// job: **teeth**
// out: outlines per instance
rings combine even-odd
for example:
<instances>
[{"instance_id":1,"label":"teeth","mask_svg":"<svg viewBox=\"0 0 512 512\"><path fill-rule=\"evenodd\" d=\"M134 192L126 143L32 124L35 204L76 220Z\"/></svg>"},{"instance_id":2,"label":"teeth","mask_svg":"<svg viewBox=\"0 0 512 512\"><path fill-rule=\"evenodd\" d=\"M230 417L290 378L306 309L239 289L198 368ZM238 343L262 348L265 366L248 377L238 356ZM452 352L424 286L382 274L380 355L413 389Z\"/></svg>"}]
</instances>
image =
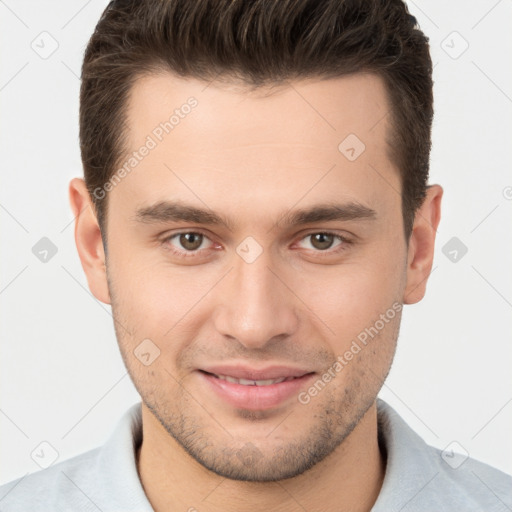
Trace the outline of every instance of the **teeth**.
<instances>
[{"instance_id":1,"label":"teeth","mask_svg":"<svg viewBox=\"0 0 512 512\"><path fill-rule=\"evenodd\" d=\"M223 375L219 375L215 374L216 377L222 380L225 380L229 382L243 385L262 386L266 386L274 384L280 383L286 380L292 380L294 377L284 377L275 379L257 380L239 379L229 376Z\"/></svg>"}]
</instances>

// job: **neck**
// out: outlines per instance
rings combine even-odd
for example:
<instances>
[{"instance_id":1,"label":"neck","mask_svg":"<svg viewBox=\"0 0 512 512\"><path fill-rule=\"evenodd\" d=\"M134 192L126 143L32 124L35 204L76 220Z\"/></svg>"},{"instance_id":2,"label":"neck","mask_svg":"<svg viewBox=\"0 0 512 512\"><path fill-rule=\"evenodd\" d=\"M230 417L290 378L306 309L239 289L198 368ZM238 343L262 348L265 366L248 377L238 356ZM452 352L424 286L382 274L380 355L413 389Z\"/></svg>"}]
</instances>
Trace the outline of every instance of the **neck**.
<instances>
[{"instance_id":1,"label":"neck","mask_svg":"<svg viewBox=\"0 0 512 512\"><path fill-rule=\"evenodd\" d=\"M188 455L164 429L148 409L142 403L143 423L143 441L137 453L137 467L144 490L154 510L158 512L169 510L181 510L219 512L291 511L321 509L326 512L337 511L365 512L370 511L378 496L385 473L385 460L379 449L377 425L377 410L375 402L360 422L339 447L322 461L306 472L294 478L273 482L246 482L230 480L212 473Z\"/></svg>"}]
</instances>

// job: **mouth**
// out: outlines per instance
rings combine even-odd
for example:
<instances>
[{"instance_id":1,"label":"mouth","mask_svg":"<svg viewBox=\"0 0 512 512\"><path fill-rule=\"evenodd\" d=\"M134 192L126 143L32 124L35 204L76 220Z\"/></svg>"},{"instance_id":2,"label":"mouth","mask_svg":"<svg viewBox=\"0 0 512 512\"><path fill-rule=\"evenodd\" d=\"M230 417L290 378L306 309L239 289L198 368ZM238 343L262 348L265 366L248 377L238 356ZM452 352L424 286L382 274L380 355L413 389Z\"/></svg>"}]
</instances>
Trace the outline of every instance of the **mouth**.
<instances>
[{"instance_id":1,"label":"mouth","mask_svg":"<svg viewBox=\"0 0 512 512\"><path fill-rule=\"evenodd\" d=\"M202 370L196 372L206 385L201 388L212 394L225 405L240 409L253 410L266 410L285 405L287 401L298 396L301 389L305 388L316 373L300 370L280 367L276 367L263 371L233 367L232 368Z\"/></svg>"},{"instance_id":2,"label":"mouth","mask_svg":"<svg viewBox=\"0 0 512 512\"><path fill-rule=\"evenodd\" d=\"M275 384L278 384L282 382L289 381L296 379L301 377L281 377L274 379L264 379L258 380L252 379L238 378L226 375L204 372L217 378L234 384L238 384L248 386L267 386Z\"/></svg>"}]
</instances>

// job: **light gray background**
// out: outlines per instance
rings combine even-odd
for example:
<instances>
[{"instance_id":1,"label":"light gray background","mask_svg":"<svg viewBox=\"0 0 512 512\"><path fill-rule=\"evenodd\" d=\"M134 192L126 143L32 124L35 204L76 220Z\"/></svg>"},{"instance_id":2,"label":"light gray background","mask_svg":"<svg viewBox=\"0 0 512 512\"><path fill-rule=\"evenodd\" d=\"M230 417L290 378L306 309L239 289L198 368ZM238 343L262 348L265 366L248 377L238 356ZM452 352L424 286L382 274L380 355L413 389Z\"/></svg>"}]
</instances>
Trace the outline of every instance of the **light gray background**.
<instances>
[{"instance_id":1,"label":"light gray background","mask_svg":"<svg viewBox=\"0 0 512 512\"><path fill-rule=\"evenodd\" d=\"M78 104L80 67L84 48L107 1L26 1L0 0L0 32L2 51L0 74L1 142L1 177L0 202L1 244L0 304L1 320L0 483L39 469L31 454L44 440L57 450L60 461L102 444L123 412L139 398L124 367L117 346L110 309L90 295L73 240L74 225L67 190L70 178L82 175L78 141ZM395 364L381 394L427 442L442 448L455 441L474 457L512 474L511 316L512 300L511 241L512 177L510 172L512 137L511 1L417 0L408 5L430 39L435 72L435 118L430 182L442 184L446 190L433 270L426 297L419 305L406 306ZM31 251L40 238L47 237L59 248L57 254L44 264ZM469 250L454 263L443 252L443 247L456 236ZM47 31L58 43L57 51L44 60L30 46L52 49Z\"/></svg>"}]
</instances>

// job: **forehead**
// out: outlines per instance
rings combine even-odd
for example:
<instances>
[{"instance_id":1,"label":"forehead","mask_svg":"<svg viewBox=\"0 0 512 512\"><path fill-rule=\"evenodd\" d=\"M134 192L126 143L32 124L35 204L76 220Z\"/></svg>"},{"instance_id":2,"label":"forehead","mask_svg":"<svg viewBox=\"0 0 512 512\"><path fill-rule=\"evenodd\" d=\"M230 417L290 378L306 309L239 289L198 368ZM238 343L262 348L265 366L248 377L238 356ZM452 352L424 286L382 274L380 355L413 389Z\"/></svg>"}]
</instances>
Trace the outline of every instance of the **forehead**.
<instances>
[{"instance_id":1,"label":"forehead","mask_svg":"<svg viewBox=\"0 0 512 512\"><path fill-rule=\"evenodd\" d=\"M198 105L192 109L195 136L184 149L200 142L202 146L216 146L219 142L226 143L222 131L229 128L232 142L240 142L246 139L252 144L273 142L315 143L325 147L330 146L348 133L355 133L361 138L368 138L378 123L383 130L387 122L381 122L389 110L387 94L382 78L374 74L360 73L333 79L311 79L261 87L253 90L244 85L226 82L205 82L190 78L186 79L164 72L139 77L132 86L127 107L131 142L138 137L152 132L158 124L169 120L174 112L179 115L190 98L194 98ZM173 130L172 138L183 144L188 137L187 129ZM208 135L207 140L199 140L202 134ZM180 139L180 132L184 132Z\"/></svg>"},{"instance_id":2,"label":"forehead","mask_svg":"<svg viewBox=\"0 0 512 512\"><path fill-rule=\"evenodd\" d=\"M180 78L167 73L143 76L134 83L127 106L127 150L120 165L125 165L127 177L110 193L114 197L121 194L131 199L132 209L185 194L196 204L201 197L241 206L249 201L259 207L274 200L281 201L284 196L297 200L306 195L330 195L326 200L334 200L344 195L363 203L381 202L380 192L383 176L395 195L400 186L397 173L388 157L389 106L385 86L379 77L369 74L357 74L335 79L294 81L277 87L266 87L254 90L239 85Z\"/></svg>"}]
</instances>

